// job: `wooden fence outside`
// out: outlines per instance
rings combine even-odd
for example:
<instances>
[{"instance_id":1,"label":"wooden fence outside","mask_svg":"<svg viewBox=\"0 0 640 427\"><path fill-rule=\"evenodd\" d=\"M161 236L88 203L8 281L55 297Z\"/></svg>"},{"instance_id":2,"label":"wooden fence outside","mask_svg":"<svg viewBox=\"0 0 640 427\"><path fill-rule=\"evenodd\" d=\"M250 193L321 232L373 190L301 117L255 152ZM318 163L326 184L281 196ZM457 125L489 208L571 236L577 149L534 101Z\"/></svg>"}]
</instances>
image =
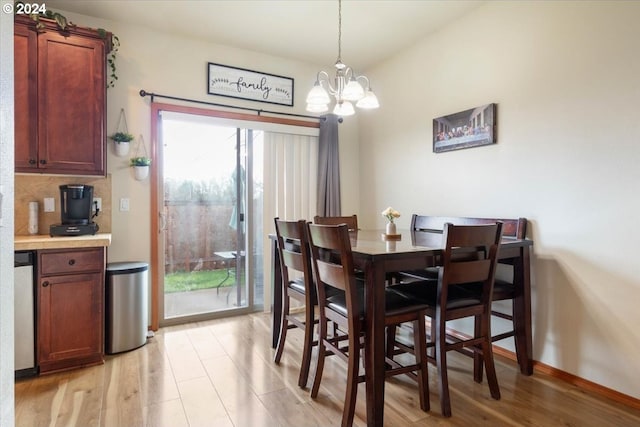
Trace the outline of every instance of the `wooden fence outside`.
<instances>
[{"instance_id":1,"label":"wooden fence outside","mask_svg":"<svg viewBox=\"0 0 640 427\"><path fill-rule=\"evenodd\" d=\"M237 231L230 224L234 211L233 206L216 204L215 202L200 201L188 202L176 202L166 201L165 206L166 223L165 242L165 273L180 272L190 272L196 270L210 270L233 267L236 261L216 254L216 252L231 252L237 250Z\"/></svg>"}]
</instances>

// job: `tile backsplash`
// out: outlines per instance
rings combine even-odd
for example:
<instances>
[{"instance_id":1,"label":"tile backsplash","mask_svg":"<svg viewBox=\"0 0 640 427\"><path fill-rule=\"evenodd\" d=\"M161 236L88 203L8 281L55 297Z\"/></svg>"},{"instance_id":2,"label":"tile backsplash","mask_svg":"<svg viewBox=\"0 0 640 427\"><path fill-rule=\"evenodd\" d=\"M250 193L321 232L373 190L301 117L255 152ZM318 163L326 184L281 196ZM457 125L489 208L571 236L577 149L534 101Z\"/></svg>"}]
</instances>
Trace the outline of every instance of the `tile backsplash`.
<instances>
[{"instance_id":1,"label":"tile backsplash","mask_svg":"<svg viewBox=\"0 0 640 427\"><path fill-rule=\"evenodd\" d=\"M60 223L61 219L60 212L60 195L59 186L66 184L85 184L94 186L94 197L102 198L102 208L99 214L94 220L99 225L99 232L111 232L111 174L103 177L58 176L49 175L15 174L15 204L14 208L15 220L15 235L28 235L29 202L37 201L39 205L38 210L38 234L44 235L49 234L49 225ZM55 212L44 212L44 200L47 196L55 199Z\"/></svg>"}]
</instances>

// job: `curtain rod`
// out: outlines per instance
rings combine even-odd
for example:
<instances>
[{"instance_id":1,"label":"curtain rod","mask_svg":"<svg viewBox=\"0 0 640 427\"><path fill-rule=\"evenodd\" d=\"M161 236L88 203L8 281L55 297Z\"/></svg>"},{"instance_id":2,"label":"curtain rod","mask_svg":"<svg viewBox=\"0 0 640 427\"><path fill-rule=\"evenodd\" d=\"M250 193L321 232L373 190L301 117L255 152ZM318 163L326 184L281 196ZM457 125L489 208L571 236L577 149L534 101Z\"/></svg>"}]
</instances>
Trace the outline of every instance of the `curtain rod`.
<instances>
[{"instance_id":1,"label":"curtain rod","mask_svg":"<svg viewBox=\"0 0 640 427\"><path fill-rule=\"evenodd\" d=\"M326 117L320 117L305 115L272 111L259 109L250 108L210 102L191 99L164 95L154 93L150 93L142 89L138 93L142 97L150 96L153 103L154 97L164 98L168 99L188 102L235 109L245 110L255 112L259 116L263 113L299 117L317 120L326 120ZM342 118L340 117L338 122L342 122Z\"/></svg>"}]
</instances>

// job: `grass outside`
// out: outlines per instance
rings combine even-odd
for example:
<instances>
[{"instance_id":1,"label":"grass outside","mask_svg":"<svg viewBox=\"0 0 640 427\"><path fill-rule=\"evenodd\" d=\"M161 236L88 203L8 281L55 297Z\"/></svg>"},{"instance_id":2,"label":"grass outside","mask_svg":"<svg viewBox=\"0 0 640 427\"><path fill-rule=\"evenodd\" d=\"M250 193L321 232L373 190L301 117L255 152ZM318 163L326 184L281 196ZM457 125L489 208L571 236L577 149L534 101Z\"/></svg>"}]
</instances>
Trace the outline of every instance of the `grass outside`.
<instances>
[{"instance_id":1,"label":"grass outside","mask_svg":"<svg viewBox=\"0 0 640 427\"><path fill-rule=\"evenodd\" d=\"M218 269L214 270L189 272L179 272L167 274L164 281L165 293L183 292L196 290L216 288L219 284L225 280L221 287L231 286L235 284L235 275L233 274L226 281L227 273L227 269Z\"/></svg>"}]
</instances>

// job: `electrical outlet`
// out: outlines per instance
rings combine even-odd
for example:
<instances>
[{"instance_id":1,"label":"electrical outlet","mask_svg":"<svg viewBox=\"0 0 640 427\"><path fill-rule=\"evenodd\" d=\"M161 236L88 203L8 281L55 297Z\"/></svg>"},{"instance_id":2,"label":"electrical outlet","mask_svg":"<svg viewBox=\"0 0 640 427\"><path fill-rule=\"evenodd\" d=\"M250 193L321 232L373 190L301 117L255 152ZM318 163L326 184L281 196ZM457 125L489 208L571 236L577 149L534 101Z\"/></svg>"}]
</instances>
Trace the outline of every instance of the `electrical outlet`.
<instances>
[{"instance_id":1,"label":"electrical outlet","mask_svg":"<svg viewBox=\"0 0 640 427\"><path fill-rule=\"evenodd\" d=\"M55 212L55 198L49 197L45 198L44 199L44 212Z\"/></svg>"},{"instance_id":2,"label":"electrical outlet","mask_svg":"<svg viewBox=\"0 0 640 427\"><path fill-rule=\"evenodd\" d=\"M97 208L97 210L102 211L102 199L99 197L95 197L93 198L94 204L94 208Z\"/></svg>"},{"instance_id":3,"label":"electrical outlet","mask_svg":"<svg viewBox=\"0 0 640 427\"><path fill-rule=\"evenodd\" d=\"M120 211L129 211L130 203L128 202L130 202L129 198L121 198L120 201Z\"/></svg>"}]
</instances>

